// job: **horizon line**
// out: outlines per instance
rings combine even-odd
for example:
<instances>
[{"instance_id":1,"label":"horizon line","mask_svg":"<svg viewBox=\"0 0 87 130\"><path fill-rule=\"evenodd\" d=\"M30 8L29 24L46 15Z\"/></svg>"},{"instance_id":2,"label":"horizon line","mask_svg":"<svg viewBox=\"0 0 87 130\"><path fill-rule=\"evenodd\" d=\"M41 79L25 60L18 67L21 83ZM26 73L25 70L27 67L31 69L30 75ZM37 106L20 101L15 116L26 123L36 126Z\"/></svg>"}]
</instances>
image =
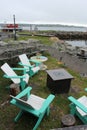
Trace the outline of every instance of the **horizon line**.
<instances>
[{"instance_id":1,"label":"horizon line","mask_svg":"<svg viewBox=\"0 0 87 130\"><path fill-rule=\"evenodd\" d=\"M36 24L40 25L38 24L47 25L57 25L70 26L74 26L83 27L87 27L87 24L83 24L75 23L66 23L60 22L62 23L56 22L51 22L53 23L49 22L30 22L20 21L16 21L17 24ZM0 22L0 24L14 24L14 23L9 21L7 22Z\"/></svg>"}]
</instances>

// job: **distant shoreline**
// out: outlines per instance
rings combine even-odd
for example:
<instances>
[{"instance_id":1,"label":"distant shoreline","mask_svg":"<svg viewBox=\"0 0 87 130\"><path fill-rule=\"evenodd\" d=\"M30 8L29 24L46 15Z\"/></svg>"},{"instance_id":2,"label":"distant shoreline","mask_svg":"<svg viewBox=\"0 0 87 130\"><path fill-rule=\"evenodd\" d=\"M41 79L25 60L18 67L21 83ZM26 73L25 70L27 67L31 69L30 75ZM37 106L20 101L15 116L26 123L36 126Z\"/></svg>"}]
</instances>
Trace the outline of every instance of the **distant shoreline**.
<instances>
[{"instance_id":1,"label":"distant shoreline","mask_svg":"<svg viewBox=\"0 0 87 130\"><path fill-rule=\"evenodd\" d=\"M22 27L24 31L25 30L36 30L34 29L41 30L45 31L44 30L46 31L47 30L62 31L80 31L84 32L87 31L87 26L82 25L84 26L80 25L70 25L56 24L30 24L32 23L28 24L22 23L16 23L20 26L18 27ZM2 28L2 26L5 26L5 23L0 23L0 28ZM6 24L8 24L7 22Z\"/></svg>"},{"instance_id":2,"label":"distant shoreline","mask_svg":"<svg viewBox=\"0 0 87 130\"><path fill-rule=\"evenodd\" d=\"M87 25L85 24L80 24L66 23L35 23L21 22L15 22L20 25L25 25L29 26L30 25L43 26L62 26L75 27L87 27ZM4 22L0 22L0 25L5 25L5 23ZM6 22L6 24L13 24L13 22Z\"/></svg>"}]
</instances>

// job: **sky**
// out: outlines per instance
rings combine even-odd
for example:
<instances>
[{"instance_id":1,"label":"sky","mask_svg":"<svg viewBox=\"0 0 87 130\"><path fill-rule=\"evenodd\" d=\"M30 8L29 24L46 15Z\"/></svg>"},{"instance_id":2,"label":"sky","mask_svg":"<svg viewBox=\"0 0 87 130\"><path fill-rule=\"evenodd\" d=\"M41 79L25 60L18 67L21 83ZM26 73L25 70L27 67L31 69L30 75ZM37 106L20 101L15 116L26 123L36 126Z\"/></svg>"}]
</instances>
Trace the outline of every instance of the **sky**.
<instances>
[{"instance_id":1,"label":"sky","mask_svg":"<svg viewBox=\"0 0 87 130\"><path fill-rule=\"evenodd\" d=\"M87 27L87 0L0 0L0 23L4 23L13 22L13 15L15 15L15 18L16 22L21 23L37 23L41 24L45 23L54 24L52 23L57 24L58 22L58 24L81 25L86 25Z\"/></svg>"}]
</instances>

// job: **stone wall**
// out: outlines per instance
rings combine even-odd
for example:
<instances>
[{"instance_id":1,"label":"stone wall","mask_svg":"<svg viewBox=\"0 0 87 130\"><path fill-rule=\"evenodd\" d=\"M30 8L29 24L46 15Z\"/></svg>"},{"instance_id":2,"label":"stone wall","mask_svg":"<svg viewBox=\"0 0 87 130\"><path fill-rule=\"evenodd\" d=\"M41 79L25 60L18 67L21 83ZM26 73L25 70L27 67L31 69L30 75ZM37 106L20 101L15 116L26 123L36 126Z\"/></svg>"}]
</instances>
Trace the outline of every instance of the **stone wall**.
<instances>
[{"instance_id":1,"label":"stone wall","mask_svg":"<svg viewBox=\"0 0 87 130\"><path fill-rule=\"evenodd\" d=\"M42 48L40 42L37 40L33 40L29 39L31 40L25 41L13 42L13 41L9 43L5 43L1 41L0 44L0 64L2 64L6 62L8 62L13 66L15 66L19 60L18 57L18 55L25 53L26 53L28 57L29 57L36 54L37 53L42 51Z\"/></svg>"}]
</instances>

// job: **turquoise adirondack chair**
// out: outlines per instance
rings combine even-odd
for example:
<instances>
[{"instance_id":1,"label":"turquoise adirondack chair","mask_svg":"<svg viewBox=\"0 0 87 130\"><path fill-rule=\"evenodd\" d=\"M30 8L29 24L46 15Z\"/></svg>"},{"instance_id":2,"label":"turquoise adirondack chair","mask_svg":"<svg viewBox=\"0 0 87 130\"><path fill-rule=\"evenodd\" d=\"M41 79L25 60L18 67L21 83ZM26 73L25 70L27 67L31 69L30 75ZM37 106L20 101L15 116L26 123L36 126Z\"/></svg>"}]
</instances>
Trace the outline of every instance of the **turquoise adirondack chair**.
<instances>
[{"instance_id":1,"label":"turquoise adirondack chair","mask_svg":"<svg viewBox=\"0 0 87 130\"><path fill-rule=\"evenodd\" d=\"M38 119L34 127L33 126L33 130L36 130L39 125L45 114L45 112L48 116L49 115L50 105L53 100L55 96L51 94L45 99L42 98L32 94L30 94L31 89L33 88L30 87L28 87L26 88L15 97L11 96L12 98L13 99L9 102L14 105L15 105L21 109L20 111L14 120L16 122L17 122L19 118L20 118L24 111L28 112L32 114L37 117L38 117ZM27 96L27 100L26 101L22 99L24 96Z\"/></svg>"},{"instance_id":2,"label":"turquoise adirondack chair","mask_svg":"<svg viewBox=\"0 0 87 130\"><path fill-rule=\"evenodd\" d=\"M40 66L39 66L41 63L37 61L33 60L29 60L26 54L22 54L18 56L20 57L19 58L21 62L18 63L23 66L24 66L25 69L26 67L26 71L30 76L30 77L37 73L38 73L39 69L40 71ZM31 65L31 63L32 62L35 64Z\"/></svg>"},{"instance_id":3,"label":"turquoise adirondack chair","mask_svg":"<svg viewBox=\"0 0 87 130\"><path fill-rule=\"evenodd\" d=\"M71 96L67 98L71 101L70 108L70 113L73 115L79 116L77 117L85 124L87 124L87 97L85 96L80 97L79 99L75 99L75 98Z\"/></svg>"},{"instance_id":4,"label":"turquoise adirondack chair","mask_svg":"<svg viewBox=\"0 0 87 130\"><path fill-rule=\"evenodd\" d=\"M12 83L19 84L21 91L25 88L26 84L28 84L29 79L29 75L25 73L27 72L26 71L25 68L12 68L6 63L5 63L1 66L1 70L5 73L3 77L8 78L9 78L14 82ZM19 70L17 71L22 70L24 74L22 76L18 76L15 72L14 70Z\"/></svg>"}]
</instances>

